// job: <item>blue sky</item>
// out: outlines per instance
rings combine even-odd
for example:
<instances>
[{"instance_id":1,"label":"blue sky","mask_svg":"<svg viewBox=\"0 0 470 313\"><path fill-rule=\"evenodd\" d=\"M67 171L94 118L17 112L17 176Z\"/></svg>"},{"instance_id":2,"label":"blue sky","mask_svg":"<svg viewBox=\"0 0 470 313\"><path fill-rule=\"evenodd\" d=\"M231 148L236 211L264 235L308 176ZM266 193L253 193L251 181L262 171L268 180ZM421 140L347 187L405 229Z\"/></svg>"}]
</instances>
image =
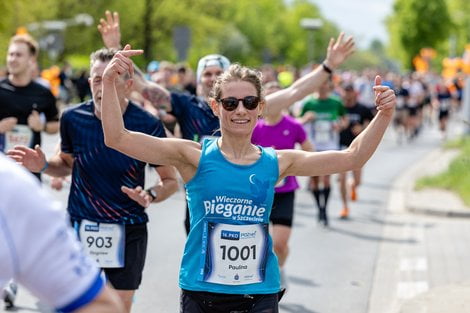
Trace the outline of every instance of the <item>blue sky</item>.
<instances>
[{"instance_id":1,"label":"blue sky","mask_svg":"<svg viewBox=\"0 0 470 313\"><path fill-rule=\"evenodd\" d=\"M309 0L320 8L323 16L332 21L342 30L349 34L353 35L358 46L362 48L367 48L371 40L376 38L385 43L389 40L384 21L387 16L391 14L394 0Z\"/></svg>"}]
</instances>

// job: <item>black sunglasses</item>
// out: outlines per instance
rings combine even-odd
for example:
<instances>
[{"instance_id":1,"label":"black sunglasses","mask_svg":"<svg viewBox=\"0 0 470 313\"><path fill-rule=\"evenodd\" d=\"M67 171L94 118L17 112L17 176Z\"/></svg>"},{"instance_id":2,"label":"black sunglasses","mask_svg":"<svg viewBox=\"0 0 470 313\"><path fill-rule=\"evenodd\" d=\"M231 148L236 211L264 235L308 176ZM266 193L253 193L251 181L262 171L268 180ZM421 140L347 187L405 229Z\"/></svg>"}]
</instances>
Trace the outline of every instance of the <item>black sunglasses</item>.
<instances>
[{"instance_id":1,"label":"black sunglasses","mask_svg":"<svg viewBox=\"0 0 470 313\"><path fill-rule=\"evenodd\" d=\"M218 99L218 102L220 102L225 110L230 111L234 111L238 106L239 101L242 101L244 107L248 110L252 110L256 109L260 101L259 97L253 96L246 96L246 97L239 99L238 99L234 97L229 97L221 99Z\"/></svg>"}]
</instances>

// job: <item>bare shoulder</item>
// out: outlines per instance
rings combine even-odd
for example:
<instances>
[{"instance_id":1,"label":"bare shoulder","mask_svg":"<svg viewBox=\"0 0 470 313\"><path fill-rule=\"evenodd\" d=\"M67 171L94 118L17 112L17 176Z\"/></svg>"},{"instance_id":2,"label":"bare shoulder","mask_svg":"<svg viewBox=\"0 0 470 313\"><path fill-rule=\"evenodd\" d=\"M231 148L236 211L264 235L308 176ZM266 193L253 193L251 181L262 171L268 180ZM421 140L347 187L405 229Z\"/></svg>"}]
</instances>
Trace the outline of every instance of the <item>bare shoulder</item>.
<instances>
[{"instance_id":1,"label":"bare shoulder","mask_svg":"<svg viewBox=\"0 0 470 313\"><path fill-rule=\"evenodd\" d=\"M294 162L295 158L300 156L299 155L298 150L288 149L284 149L286 150L275 150L278 158L279 166L279 170L280 176L283 176L287 169L289 169Z\"/></svg>"},{"instance_id":2,"label":"bare shoulder","mask_svg":"<svg viewBox=\"0 0 470 313\"><path fill-rule=\"evenodd\" d=\"M200 143L193 141L185 139L177 138L166 138L165 140L166 144L165 148L168 148L168 157L173 159L169 162L173 165L175 162L182 163L186 163L193 164L198 163L200 156L202 148Z\"/></svg>"},{"instance_id":3,"label":"bare shoulder","mask_svg":"<svg viewBox=\"0 0 470 313\"><path fill-rule=\"evenodd\" d=\"M180 174L185 182L189 181L195 174L199 165L199 163L202 151L202 147L200 143L184 139L178 139L174 138L176 139L172 139L177 146L180 153L181 158L174 160L174 164Z\"/></svg>"}]
</instances>

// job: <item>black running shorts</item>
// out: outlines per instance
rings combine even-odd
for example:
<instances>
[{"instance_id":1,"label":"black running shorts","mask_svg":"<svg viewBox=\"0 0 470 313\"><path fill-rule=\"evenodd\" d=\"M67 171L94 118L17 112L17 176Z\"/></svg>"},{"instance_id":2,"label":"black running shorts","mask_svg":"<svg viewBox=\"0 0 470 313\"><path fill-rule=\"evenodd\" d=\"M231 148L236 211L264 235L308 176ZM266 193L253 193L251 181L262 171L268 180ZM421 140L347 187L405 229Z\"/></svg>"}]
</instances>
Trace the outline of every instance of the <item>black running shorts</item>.
<instances>
[{"instance_id":1,"label":"black running shorts","mask_svg":"<svg viewBox=\"0 0 470 313\"><path fill-rule=\"evenodd\" d=\"M271 294L241 295L237 294L226 294L194 291L182 290L180 300L180 313L230 313L234 312L239 313L278 313L279 311L278 307L279 293Z\"/></svg>"},{"instance_id":2,"label":"black running shorts","mask_svg":"<svg viewBox=\"0 0 470 313\"><path fill-rule=\"evenodd\" d=\"M113 287L118 290L137 290L141 283L142 279L142 274L144 267L146 257L147 243L147 239L148 235L147 230L147 224L138 224L136 225L126 225L125 262L124 268L107 268L103 269L106 275L106 277Z\"/></svg>"},{"instance_id":3,"label":"black running shorts","mask_svg":"<svg viewBox=\"0 0 470 313\"><path fill-rule=\"evenodd\" d=\"M275 193L274 198L273 205L270 217L270 221L275 225L284 225L292 228L293 220L294 210L295 190L290 192L280 193Z\"/></svg>"}]
</instances>

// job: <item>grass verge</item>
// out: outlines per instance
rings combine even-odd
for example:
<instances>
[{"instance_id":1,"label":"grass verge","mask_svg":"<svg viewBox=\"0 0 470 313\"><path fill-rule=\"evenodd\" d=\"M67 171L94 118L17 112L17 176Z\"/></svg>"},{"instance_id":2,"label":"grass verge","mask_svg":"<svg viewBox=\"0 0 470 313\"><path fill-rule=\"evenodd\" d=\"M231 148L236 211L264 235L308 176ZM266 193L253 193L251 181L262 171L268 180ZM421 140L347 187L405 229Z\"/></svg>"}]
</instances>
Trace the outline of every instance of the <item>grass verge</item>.
<instances>
[{"instance_id":1,"label":"grass verge","mask_svg":"<svg viewBox=\"0 0 470 313\"><path fill-rule=\"evenodd\" d=\"M459 149L460 153L451 163L446 171L437 175L420 178L416 183L416 189L430 188L440 188L456 192L467 206L470 206L470 137L466 136L454 141L449 142L444 146L447 148Z\"/></svg>"}]
</instances>

